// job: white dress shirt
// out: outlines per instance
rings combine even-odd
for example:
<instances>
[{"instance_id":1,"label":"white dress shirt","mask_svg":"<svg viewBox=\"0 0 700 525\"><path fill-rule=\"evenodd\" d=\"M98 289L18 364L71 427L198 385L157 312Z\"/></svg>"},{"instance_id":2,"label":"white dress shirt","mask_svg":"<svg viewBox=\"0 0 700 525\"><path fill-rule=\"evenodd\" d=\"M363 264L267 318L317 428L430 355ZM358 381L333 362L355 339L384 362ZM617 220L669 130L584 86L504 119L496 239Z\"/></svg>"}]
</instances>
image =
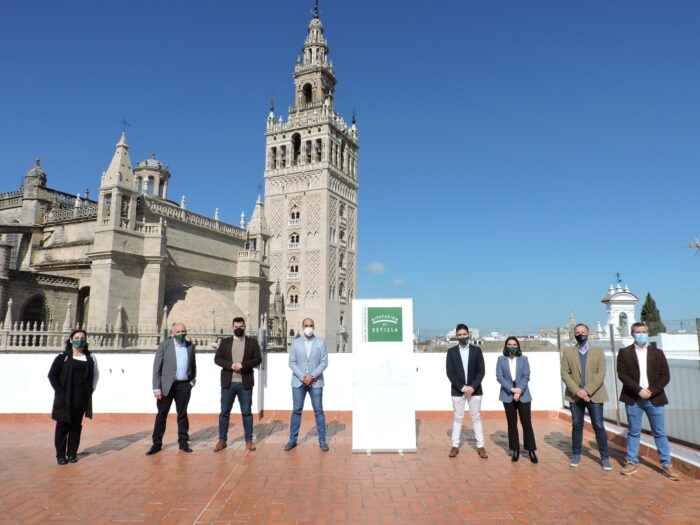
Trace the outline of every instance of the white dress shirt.
<instances>
[{"instance_id":1,"label":"white dress shirt","mask_svg":"<svg viewBox=\"0 0 700 525\"><path fill-rule=\"evenodd\" d=\"M175 347L176 361L176 375L175 379L179 381L188 380L188 353L186 344L181 344L174 340Z\"/></svg>"},{"instance_id":2,"label":"white dress shirt","mask_svg":"<svg viewBox=\"0 0 700 525\"><path fill-rule=\"evenodd\" d=\"M468 343L465 347L459 345L459 349L463 365L465 381L466 383L468 376L469 347Z\"/></svg>"},{"instance_id":3,"label":"white dress shirt","mask_svg":"<svg viewBox=\"0 0 700 525\"><path fill-rule=\"evenodd\" d=\"M649 384L647 370L647 344L641 347L634 345L637 358L639 365L640 375L639 384L642 389L648 388Z\"/></svg>"},{"instance_id":4,"label":"white dress shirt","mask_svg":"<svg viewBox=\"0 0 700 525\"><path fill-rule=\"evenodd\" d=\"M508 359L510 370L511 377L514 382L516 379L516 375L517 357L513 358L508 357Z\"/></svg>"}]
</instances>

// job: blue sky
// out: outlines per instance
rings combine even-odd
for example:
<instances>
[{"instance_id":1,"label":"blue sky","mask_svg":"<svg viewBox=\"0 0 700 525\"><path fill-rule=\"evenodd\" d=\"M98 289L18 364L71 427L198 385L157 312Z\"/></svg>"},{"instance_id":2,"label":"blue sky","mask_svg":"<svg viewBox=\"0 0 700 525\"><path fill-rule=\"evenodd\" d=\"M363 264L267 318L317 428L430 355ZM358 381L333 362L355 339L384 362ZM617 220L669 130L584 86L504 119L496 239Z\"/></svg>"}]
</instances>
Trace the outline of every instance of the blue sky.
<instances>
[{"instance_id":1,"label":"blue sky","mask_svg":"<svg viewBox=\"0 0 700 525\"><path fill-rule=\"evenodd\" d=\"M698 208L700 164L700 70L700 3L693 1L485 1L385 2L321 0L321 13L337 75L336 110L347 119L357 107L360 138L359 297L414 297L416 325L424 331L448 330L462 320L485 331L529 332L566 322L570 310L585 323L606 320L601 298L618 272L640 298L651 291L666 320L700 316L700 260L686 246L700 231ZM291 75L314 4L310 0L186 1L8 1L0 21L0 154L3 160L1 192L17 187L38 155L53 187L73 193L96 190L101 172L107 168L125 116L133 161L155 154L172 168L171 199L186 195L189 209L211 215L220 207L222 220L238 223L241 211L251 213L264 169L264 127L271 93L284 115L293 95ZM363 269L378 262L388 271L376 274Z\"/></svg>"}]
</instances>

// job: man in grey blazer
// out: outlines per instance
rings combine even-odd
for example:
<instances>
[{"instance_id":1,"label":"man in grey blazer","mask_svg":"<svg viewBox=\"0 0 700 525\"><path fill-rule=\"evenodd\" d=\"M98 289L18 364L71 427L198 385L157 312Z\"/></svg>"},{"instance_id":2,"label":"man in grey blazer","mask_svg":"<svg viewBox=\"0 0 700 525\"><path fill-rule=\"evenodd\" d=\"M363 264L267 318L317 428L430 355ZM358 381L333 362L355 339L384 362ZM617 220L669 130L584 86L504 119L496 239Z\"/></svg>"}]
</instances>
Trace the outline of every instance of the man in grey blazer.
<instances>
[{"instance_id":1,"label":"man in grey blazer","mask_svg":"<svg viewBox=\"0 0 700 525\"><path fill-rule=\"evenodd\" d=\"M150 456L159 452L162 448L162 441L166 426L167 416L174 399L176 406L178 430L178 440L180 450L189 453L193 450L188 446L189 436L189 426L187 410L192 388L195 384L196 372L195 347L191 342L186 340L187 330L183 323L174 323L171 328L172 337L165 340L159 345L155 355L153 370L153 392L157 402L157 411L152 438L153 442L151 449L145 454Z\"/></svg>"},{"instance_id":2,"label":"man in grey blazer","mask_svg":"<svg viewBox=\"0 0 700 525\"><path fill-rule=\"evenodd\" d=\"M323 371L328 367L328 354L325 342L314 335L314 321L308 317L302 322L304 336L294 339L289 354L289 365L292 371L292 379L293 409L291 417L289 442L285 445L284 450L289 451L297 446L297 441L306 394L309 393L314 411L320 449L325 452L329 450L326 440L326 431L325 416L322 404L322 398L324 382Z\"/></svg>"}]
</instances>

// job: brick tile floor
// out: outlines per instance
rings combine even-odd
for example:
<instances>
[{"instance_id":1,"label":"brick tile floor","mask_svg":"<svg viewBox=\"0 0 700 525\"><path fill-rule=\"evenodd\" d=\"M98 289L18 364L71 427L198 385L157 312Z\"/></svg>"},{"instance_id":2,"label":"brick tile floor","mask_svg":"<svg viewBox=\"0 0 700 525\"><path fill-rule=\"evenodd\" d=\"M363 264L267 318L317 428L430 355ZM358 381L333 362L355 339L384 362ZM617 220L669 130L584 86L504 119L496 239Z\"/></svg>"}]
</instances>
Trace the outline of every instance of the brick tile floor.
<instances>
[{"instance_id":1,"label":"brick tile floor","mask_svg":"<svg viewBox=\"0 0 700 525\"><path fill-rule=\"evenodd\" d=\"M660 473L657 458L643 458L639 472L629 477L618 474L625 454L617 444L610 449L615 470L607 473L600 468L593 434L586 429L581 467L568 467L570 425L552 415L537 415L534 420L540 463L533 466L526 457L513 464L508 454L505 418L500 414L486 414L484 423L489 460L478 458L472 442L465 443L456 459L449 458L451 419L450 413L417 413L418 452L409 454L351 454L351 413L327 413L330 452L324 454L318 447L311 413L304 413L299 447L286 453L289 412L270 412L256 422L257 452L246 453L241 436L240 416L233 416L228 449L216 454L211 451L217 440L217 418L210 415L191 415L192 454L181 453L176 446L176 423L169 419L164 451L146 458L154 415L99 415L85 422L78 464L56 465L52 445L53 423L47 415L33 416L0 415L0 430L4 445L0 460L0 524L112 523L116 522L177 524L208 523L328 524L459 523L692 523L700 516L700 483L683 475L681 482L671 482ZM472 438L468 416L464 438Z\"/></svg>"}]
</instances>

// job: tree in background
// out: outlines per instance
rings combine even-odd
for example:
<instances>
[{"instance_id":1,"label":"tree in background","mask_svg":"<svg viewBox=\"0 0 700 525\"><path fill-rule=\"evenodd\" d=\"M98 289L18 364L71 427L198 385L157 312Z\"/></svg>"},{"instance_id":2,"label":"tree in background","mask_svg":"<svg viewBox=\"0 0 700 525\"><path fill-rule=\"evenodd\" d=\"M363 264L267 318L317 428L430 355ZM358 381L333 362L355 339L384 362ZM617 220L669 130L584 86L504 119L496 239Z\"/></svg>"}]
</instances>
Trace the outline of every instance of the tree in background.
<instances>
[{"instance_id":1,"label":"tree in background","mask_svg":"<svg viewBox=\"0 0 700 525\"><path fill-rule=\"evenodd\" d=\"M666 328L661 319L660 311L657 307L655 302L651 295L647 293L646 298L641 311L641 320L648 325L650 335L655 335L659 333L666 333Z\"/></svg>"}]
</instances>

